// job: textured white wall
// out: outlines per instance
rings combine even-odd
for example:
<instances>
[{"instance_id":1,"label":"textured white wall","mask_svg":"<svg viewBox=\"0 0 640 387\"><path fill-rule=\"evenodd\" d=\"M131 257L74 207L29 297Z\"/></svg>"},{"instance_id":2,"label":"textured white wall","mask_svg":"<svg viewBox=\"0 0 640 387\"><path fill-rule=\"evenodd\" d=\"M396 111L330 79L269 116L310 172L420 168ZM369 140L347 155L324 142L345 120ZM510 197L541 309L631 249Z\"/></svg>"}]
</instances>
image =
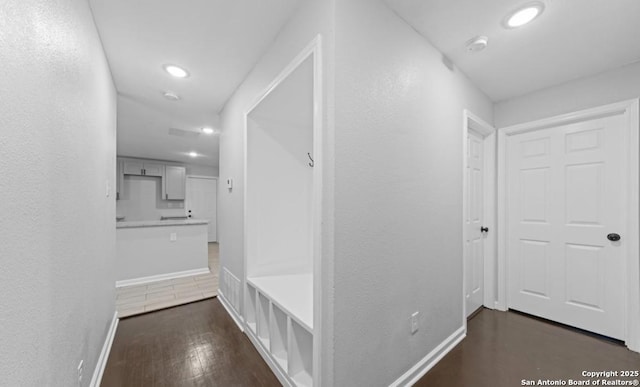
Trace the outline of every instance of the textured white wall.
<instances>
[{"instance_id":1,"label":"textured white wall","mask_svg":"<svg viewBox=\"0 0 640 387\"><path fill-rule=\"evenodd\" d=\"M332 148L332 122L331 109L327 106L332 105L333 22L334 0L302 0L294 14L282 29L273 44L227 103L221 115L223 129L220 140L220 178L218 204L218 229L221 269L225 268L239 278L244 278L243 251L243 170L244 166L243 153L243 141L244 113L250 107L269 84L300 51L318 34L323 35L323 49L325 100L325 150L323 168L324 177L323 212L323 275L327 278L323 281L326 291L323 308L323 340L326 339L322 375L331 380L331 356L333 352L331 347L332 311L331 301L332 241L332 229L333 165L331 152ZM234 189L230 192L226 187L226 178L234 178ZM323 381L322 385L331 386Z\"/></svg>"},{"instance_id":2,"label":"textured white wall","mask_svg":"<svg viewBox=\"0 0 640 387\"><path fill-rule=\"evenodd\" d=\"M580 110L607 104L640 97L640 61L626 66L590 77L577 80L518 97L496 103L494 107L495 124L498 128Z\"/></svg>"},{"instance_id":3,"label":"textured white wall","mask_svg":"<svg viewBox=\"0 0 640 387\"><path fill-rule=\"evenodd\" d=\"M442 55L379 0L352 0L336 2L335 71L335 210L334 386L387 386L403 374L463 324L462 287L462 110L466 108L492 123L492 103L457 70L450 71L442 62ZM409 316L420 310L420 329L413 337L409 332Z\"/></svg>"},{"instance_id":4,"label":"textured white wall","mask_svg":"<svg viewBox=\"0 0 640 387\"><path fill-rule=\"evenodd\" d=\"M0 384L10 386L77 386L77 364L82 358L85 362L83 385L88 386L114 312L115 197L106 197L106 185L115 188L116 95L102 47L86 0L7 0L0 7L0 62L3 66L0 93L0 194L0 247Z\"/></svg>"}]
</instances>

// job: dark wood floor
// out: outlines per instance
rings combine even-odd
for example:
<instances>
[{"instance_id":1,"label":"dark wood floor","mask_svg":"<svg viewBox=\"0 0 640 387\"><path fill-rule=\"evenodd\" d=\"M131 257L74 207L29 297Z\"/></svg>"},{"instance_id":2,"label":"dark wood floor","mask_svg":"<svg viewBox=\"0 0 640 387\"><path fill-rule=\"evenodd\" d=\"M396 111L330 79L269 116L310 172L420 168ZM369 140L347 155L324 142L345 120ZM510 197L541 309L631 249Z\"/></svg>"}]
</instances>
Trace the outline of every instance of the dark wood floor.
<instances>
[{"instance_id":1,"label":"dark wood floor","mask_svg":"<svg viewBox=\"0 0 640 387\"><path fill-rule=\"evenodd\" d=\"M102 387L153 386L221 386L226 387L281 386L278 381L247 338L237 327L216 298L121 320L117 332L102 382ZM618 343L517 313L483 310L469 321L467 337L419 381L415 386L452 387L504 387L521 386L522 379L580 379L581 371L626 370L640 370L640 355L630 351Z\"/></svg>"},{"instance_id":2,"label":"dark wood floor","mask_svg":"<svg viewBox=\"0 0 640 387\"><path fill-rule=\"evenodd\" d=\"M101 387L153 386L162 387L221 386L280 386L279 382L247 338L238 328L217 299L214 298L198 302L124 319L120 321L102 381Z\"/></svg>"},{"instance_id":3,"label":"dark wood floor","mask_svg":"<svg viewBox=\"0 0 640 387\"><path fill-rule=\"evenodd\" d=\"M415 386L422 387L432 386L436 387L443 386L503 387L522 386L522 380L557 379L586 379L581 376L582 371L631 370L640 370L640 354L629 351L621 343L612 341L574 329L514 312L501 312L484 309L468 322L467 337L424 376ZM626 380L632 380L637 378L622 378Z\"/></svg>"}]
</instances>

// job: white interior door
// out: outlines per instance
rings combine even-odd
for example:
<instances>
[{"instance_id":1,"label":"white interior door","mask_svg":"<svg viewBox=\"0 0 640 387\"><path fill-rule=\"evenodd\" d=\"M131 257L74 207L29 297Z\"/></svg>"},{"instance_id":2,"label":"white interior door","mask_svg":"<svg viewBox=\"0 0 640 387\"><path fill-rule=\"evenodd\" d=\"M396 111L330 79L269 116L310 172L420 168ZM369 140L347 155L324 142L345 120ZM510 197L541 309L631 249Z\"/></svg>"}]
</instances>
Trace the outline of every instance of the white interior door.
<instances>
[{"instance_id":1,"label":"white interior door","mask_svg":"<svg viewBox=\"0 0 640 387\"><path fill-rule=\"evenodd\" d=\"M610 232L625 236L625 181L624 140L625 120L621 115L596 119L510 136L507 141L507 232L508 304L511 308L618 339L624 339L624 301L625 297L623 240L616 242L607 239Z\"/></svg>"},{"instance_id":2,"label":"white interior door","mask_svg":"<svg viewBox=\"0 0 640 387\"><path fill-rule=\"evenodd\" d=\"M484 138L473 130L469 130L467 138L467 153L466 178L467 184L465 214L465 272L465 297L467 317L483 305L484 293L484 234L482 230L484 218Z\"/></svg>"},{"instance_id":3,"label":"white interior door","mask_svg":"<svg viewBox=\"0 0 640 387\"><path fill-rule=\"evenodd\" d=\"M209 221L208 226L208 242L217 242L217 179L209 178L193 177L191 176L187 178L186 191L187 196L186 205L187 215L194 219L205 219Z\"/></svg>"}]
</instances>

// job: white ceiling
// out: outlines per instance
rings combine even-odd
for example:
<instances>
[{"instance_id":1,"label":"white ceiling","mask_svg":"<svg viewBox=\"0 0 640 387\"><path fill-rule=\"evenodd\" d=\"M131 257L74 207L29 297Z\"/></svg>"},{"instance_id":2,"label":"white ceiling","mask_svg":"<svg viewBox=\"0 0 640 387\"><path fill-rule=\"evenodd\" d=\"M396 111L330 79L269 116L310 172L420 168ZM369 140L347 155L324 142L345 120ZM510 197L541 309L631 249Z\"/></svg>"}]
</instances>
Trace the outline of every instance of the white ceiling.
<instances>
[{"instance_id":1,"label":"white ceiling","mask_svg":"<svg viewBox=\"0 0 640 387\"><path fill-rule=\"evenodd\" d=\"M219 126L218 114L225 103L273 41L279 30L295 9L298 0L193 0L187 1L165 0L89 0L118 92L118 154L123 155L170 160L218 166L218 136L177 137L168 134L170 127L198 133L202 126ZM191 72L189 78L181 79L170 77L161 67L165 64L177 64ZM178 101L169 101L162 96L165 91L174 92L182 98ZM195 151L202 155L194 159L188 156L189 151Z\"/></svg>"},{"instance_id":2,"label":"white ceiling","mask_svg":"<svg viewBox=\"0 0 640 387\"><path fill-rule=\"evenodd\" d=\"M384 0L394 11L427 39L459 68L493 101L499 101L583 77L592 75L640 60L640 0L544 0L545 12L530 24L517 29L506 30L501 24L506 15L529 0ZM464 44L477 35L486 35L489 39L488 47L483 51L476 53L468 53Z\"/></svg>"}]
</instances>

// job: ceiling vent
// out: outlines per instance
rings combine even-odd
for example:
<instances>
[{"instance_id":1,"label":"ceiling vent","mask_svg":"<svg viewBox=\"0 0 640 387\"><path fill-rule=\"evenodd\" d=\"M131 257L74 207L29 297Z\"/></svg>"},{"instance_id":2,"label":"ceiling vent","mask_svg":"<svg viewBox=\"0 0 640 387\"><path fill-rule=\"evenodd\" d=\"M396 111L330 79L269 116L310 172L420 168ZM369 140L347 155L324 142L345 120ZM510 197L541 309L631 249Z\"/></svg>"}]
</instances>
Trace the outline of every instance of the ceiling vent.
<instances>
[{"instance_id":1,"label":"ceiling vent","mask_svg":"<svg viewBox=\"0 0 640 387\"><path fill-rule=\"evenodd\" d=\"M168 132L170 134L169 135L186 138L196 138L200 136L200 132L197 132L185 130L174 128L170 128Z\"/></svg>"}]
</instances>

